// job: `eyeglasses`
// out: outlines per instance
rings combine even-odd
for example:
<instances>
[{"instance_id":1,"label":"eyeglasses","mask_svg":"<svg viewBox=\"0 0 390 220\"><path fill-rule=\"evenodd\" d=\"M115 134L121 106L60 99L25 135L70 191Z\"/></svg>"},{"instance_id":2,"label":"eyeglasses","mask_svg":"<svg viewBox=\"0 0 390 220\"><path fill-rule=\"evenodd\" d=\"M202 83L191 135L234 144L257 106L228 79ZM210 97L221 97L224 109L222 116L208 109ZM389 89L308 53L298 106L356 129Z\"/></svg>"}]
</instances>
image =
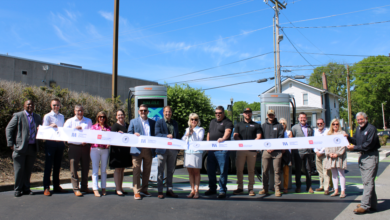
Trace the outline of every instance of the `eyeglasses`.
<instances>
[{"instance_id":1,"label":"eyeglasses","mask_svg":"<svg viewBox=\"0 0 390 220\"><path fill-rule=\"evenodd\" d=\"M105 119L107 117L105 116L99 116L98 118L100 119L101 118Z\"/></svg>"},{"instance_id":2,"label":"eyeglasses","mask_svg":"<svg viewBox=\"0 0 390 220\"><path fill-rule=\"evenodd\" d=\"M317 125L322 125L324 123L317 123Z\"/></svg>"},{"instance_id":3,"label":"eyeglasses","mask_svg":"<svg viewBox=\"0 0 390 220\"><path fill-rule=\"evenodd\" d=\"M198 121L198 119L191 119L191 121Z\"/></svg>"},{"instance_id":4,"label":"eyeglasses","mask_svg":"<svg viewBox=\"0 0 390 220\"><path fill-rule=\"evenodd\" d=\"M332 124L333 126L337 126L335 125L339 126L339 124Z\"/></svg>"},{"instance_id":5,"label":"eyeglasses","mask_svg":"<svg viewBox=\"0 0 390 220\"><path fill-rule=\"evenodd\" d=\"M215 112L216 115L222 114L222 112Z\"/></svg>"},{"instance_id":6,"label":"eyeglasses","mask_svg":"<svg viewBox=\"0 0 390 220\"><path fill-rule=\"evenodd\" d=\"M138 110L141 112L148 112L148 110Z\"/></svg>"},{"instance_id":7,"label":"eyeglasses","mask_svg":"<svg viewBox=\"0 0 390 220\"><path fill-rule=\"evenodd\" d=\"M59 107L61 105L57 104L52 105L55 107Z\"/></svg>"},{"instance_id":8,"label":"eyeglasses","mask_svg":"<svg viewBox=\"0 0 390 220\"><path fill-rule=\"evenodd\" d=\"M287 124L283 122L280 124L285 125Z\"/></svg>"}]
</instances>

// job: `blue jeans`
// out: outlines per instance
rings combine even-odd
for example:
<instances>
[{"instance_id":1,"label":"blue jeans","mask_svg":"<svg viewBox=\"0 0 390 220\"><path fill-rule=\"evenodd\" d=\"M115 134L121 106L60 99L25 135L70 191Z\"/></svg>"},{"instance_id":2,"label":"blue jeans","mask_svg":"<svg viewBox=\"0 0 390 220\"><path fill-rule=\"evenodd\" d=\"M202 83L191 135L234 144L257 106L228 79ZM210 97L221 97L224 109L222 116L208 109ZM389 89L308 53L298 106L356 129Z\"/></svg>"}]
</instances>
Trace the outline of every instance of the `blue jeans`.
<instances>
[{"instance_id":1,"label":"blue jeans","mask_svg":"<svg viewBox=\"0 0 390 220\"><path fill-rule=\"evenodd\" d=\"M229 159L229 151L208 151L207 164L207 170L209 181L209 187L210 191L215 191L216 193L217 188L216 183L217 181L216 176L217 166L221 167L220 168L220 177L219 181L220 193L226 193L227 191L227 186L226 188L227 182L228 169Z\"/></svg>"},{"instance_id":2,"label":"blue jeans","mask_svg":"<svg viewBox=\"0 0 390 220\"><path fill-rule=\"evenodd\" d=\"M63 154L65 146L63 142L47 141L45 143L45 163L44 176L43 181L44 189L49 189L50 187L50 179L52 168L53 170L53 188L56 189L60 186L60 182L59 177L62 159Z\"/></svg>"}]
</instances>

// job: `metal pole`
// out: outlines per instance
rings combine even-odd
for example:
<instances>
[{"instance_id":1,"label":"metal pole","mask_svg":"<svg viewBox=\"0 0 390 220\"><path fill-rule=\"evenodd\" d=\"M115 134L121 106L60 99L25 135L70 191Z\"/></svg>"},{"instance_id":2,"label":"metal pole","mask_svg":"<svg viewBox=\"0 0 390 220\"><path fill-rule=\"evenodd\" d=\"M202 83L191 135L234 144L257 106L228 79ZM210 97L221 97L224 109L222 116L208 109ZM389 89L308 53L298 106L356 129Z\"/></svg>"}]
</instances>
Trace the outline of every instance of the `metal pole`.
<instances>
[{"instance_id":1,"label":"metal pole","mask_svg":"<svg viewBox=\"0 0 390 220\"><path fill-rule=\"evenodd\" d=\"M234 114L233 105L233 101L231 101L231 105L232 115L232 122L234 126Z\"/></svg>"},{"instance_id":2,"label":"metal pole","mask_svg":"<svg viewBox=\"0 0 390 220\"><path fill-rule=\"evenodd\" d=\"M382 103L382 107L383 121L383 127L384 125L383 129L386 129L385 120L384 108L384 104L383 106L384 103Z\"/></svg>"},{"instance_id":3,"label":"metal pole","mask_svg":"<svg viewBox=\"0 0 390 220\"><path fill-rule=\"evenodd\" d=\"M277 78L276 78L278 86L278 93L282 93L281 80L280 63L280 52L279 29L279 14L278 10L279 10L278 2L276 0L275 3L275 13L276 31L276 48L277 54L276 52L277 60Z\"/></svg>"},{"instance_id":4,"label":"metal pole","mask_svg":"<svg viewBox=\"0 0 390 220\"><path fill-rule=\"evenodd\" d=\"M274 82L275 80L275 93L278 93L278 88L277 73L276 56L276 43L275 36L276 38L275 33L275 17L273 17L273 38L274 54L274 65L275 77Z\"/></svg>"},{"instance_id":5,"label":"metal pole","mask_svg":"<svg viewBox=\"0 0 390 220\"><path fill-rule=\"evenodd\" d=\"M113 40L113 58L112 77L112 99L115 104L115 99L117 96L117 86L118 66L118 41L119 21L119 0L114 0L114 21Z\"/></svg>"},{"instance_id":6,"label":"metal pole","mask_svg":"<svg viewBox=\"0 0 390 220\"><path fill-rule=\"evenodd\" d=\"M352 138L353 134L353 128L352 123L351 106L351 101L350 84L350 80L349 69L349 65L347 65L347 88L348 110L348 122L350 130L350 134Z\"/></svg>"}]
</instances>

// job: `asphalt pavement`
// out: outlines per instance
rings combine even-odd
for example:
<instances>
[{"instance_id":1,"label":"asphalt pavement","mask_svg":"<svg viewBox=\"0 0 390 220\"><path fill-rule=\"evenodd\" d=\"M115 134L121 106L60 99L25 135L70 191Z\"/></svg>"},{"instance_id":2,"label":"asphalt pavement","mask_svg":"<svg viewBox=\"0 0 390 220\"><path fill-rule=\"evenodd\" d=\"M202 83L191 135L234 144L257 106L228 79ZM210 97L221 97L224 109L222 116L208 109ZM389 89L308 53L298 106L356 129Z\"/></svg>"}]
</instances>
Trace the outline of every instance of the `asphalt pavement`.
<instances>
[{"instance_id":1,"label":"asphalt pavement","mask_svg":"<svg viewBox=\"0 0 390 220\"><path fill-rule=\"evenodd\" d=\"M262 219L348 219L357 217L349 210L359 203L359 197L362 193L362 187L360 172L357 163L357 155L348 155L348 168L346 174L347 181L346 198L332 197L323 195L323 192L314 194L302 193L294 193L295 187L293 175L293 187L288 194L284 194L280 197L276 197L272 194L267 196L257 195L253 197L246 195L233 195L232 191L236 188L236 175L229 175L228 182L228 198L221 200L217 199L215 195L206 197L203 193L208 189L208 176L202 173L201 186L201 197L197 199L190 199L186 198L190 191L187 172L185 168L177 169L174 176L174 190L180 198L172 198L158 199L156 185L151 183L149 190L153 197L146 197L141 200L134 200L132 188L132 176L125 176L124 183L124 189L130 193L123 197L117 196L114 191L115 187L112 177L108 179L107 187L108 195L98 198L91 194L87 194L82 197L75 197L72 191L62 194L54 194L49 197L43 195L43 188L39 187L32 189L37 195L24 195L16 199L11 191L0 193L0 207L1 219L120 219L124 218L141 219L245 219L253 218ZM379 163L378 177L384 182L389 182L390 174L390 168L386 169L390 163L390 159L386 158ZM382 198L384 194L379 196L378 214L386 213L390 210L389 201ZM261 183L256 179L255 189L256 193L262 189ZM318 187L318 176L313 176L313 189ZM61 184L64 189L71 189L71 184ZM373 219L377 214L368 214ZM385 171L384 176L385 180L380 176ZM245 175L244 184L248 182ZM302 180L304 185L304 175ZM306 189L303 184L302 189Z\"/></svg>"}]
</instances>

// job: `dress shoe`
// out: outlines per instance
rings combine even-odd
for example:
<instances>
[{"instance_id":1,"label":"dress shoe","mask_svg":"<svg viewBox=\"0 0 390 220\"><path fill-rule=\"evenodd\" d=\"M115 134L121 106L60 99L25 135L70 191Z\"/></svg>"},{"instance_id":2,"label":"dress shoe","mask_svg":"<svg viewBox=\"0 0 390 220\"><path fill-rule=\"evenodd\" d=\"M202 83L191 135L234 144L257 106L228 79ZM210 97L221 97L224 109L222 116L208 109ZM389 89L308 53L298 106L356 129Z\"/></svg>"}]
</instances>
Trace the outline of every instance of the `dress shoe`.
<instances>
[{"instance_id":1,"label":"dress shoe","mask_svg":"<svg viewBox=\"0 0 390 220\"><path fill-rule=\"evenodd\" d=\"M256 195L254 191L255 190L249 190L249 194L248 192L249 196L255 196Z\"/></svg>"},{"instance_id":2,"label":"dress shoe","mask_svg":"<svg viewBox=\"0 0 390 220\"><path fill-rule=\"evenodd\" d=\"M106 189L102 189L102 195L105 196L106 196L107 192L106 194Z\"/></svg>"},{"instance_id":3,"label":"dress shoe","mask_svg":"<svg viewBox=\"0 0 390 220\"><path fill-rule=\"evenodd\" d=\"M134 199L137 200L141 200L141 196L140 193L136 193L135 195L134 193Z\"/></svg>"},{"instance_id":4,"label":"dress shoe","mask_svg":"<svg viewBox=\"0 0 390 220\"><path fill-rule=\"evenodd\" d=\"M361 207L358 208L353 211L355 214L364 214L369 212L369 210L367 209L365 209Z\"/></svg>"},{"instance_id":5,"label":"dress shoe","mask_svg":"<svg viewBox=\"0 0 390 220\"><path fill-rule=\"evenodd\" d=\"M311 186L307 191L308 191L308 192L313 194L314 192Z\"/></svg>"},{"instance_id":6,"label":"dress shoe","mask_svg":"<svg viewBox=\"0 0 390 220\"><path fill-rule=\"evenodd\" d=\"M325 190L322 188L318 188L314 191L321 192Z\"/></svg>"},{"instance_id":7,"label":"dress shoe","mask_svg":"<svg viewBox=\"0 0 390 220\"><path fill-rule=\"evenodd\" d=\"M95 197L101 197L101 195L98 190L93 190Z\"/></svg>"},{"instance_id":8,"label":"dress shoe","mask_svg":"<svg viewBox=\"0 0 390 220\"><path fill-rule=\"evenodd\" d=\"M61 188L63 187L59 186L56 188L54 188L53 192L58 193L65 193L68 191Z\"/></svg>"},{"instance_id":9,"label":"dress shoe","mask_svg":"<svg viewBox=\"0 0 390 220\"><path fill-rule=\"evenodd\" d=\"M217 192L215 191L207 190L204 194L208 196L211 195L217 194Z\"/></svg>"},{"instance_id":10,"label":"dress shoe","mask_svg":"<svg viewBox=\"0 0 390 220\"><path fill-rule=\"evenodd\" d=\"M301 189L299 188L298 187L295 191L295 193L301 193Z\"/></svg>"},{"instance_id":11,"label":"dress shoe","mask_svg":"<svg viewBox=\"0 0 390 220\"><path fill-rule=\"evenodd\" d=\"M74 191L75 196L77 197L81 197L84 195L79 191Z\"/></svg>"},{"instance_id":12,"label":"dress shoe","mask_svg":"<svg viewBox=\"0 0 390 220\"><path fill-rule=\"evenodd\" d=\"M149 197L153 196L148 192L146 191L144 192L140 191L139 194L142 196Z\"/></svg>"},{"instance_id":13,"label":"dress shoe","mask_svg":"<svg viewBox=\"0 0 390 220\"><path fill-rule=\"evenodd\" d=\"M163 192L158 192L158 198L160 199L164 199L164 195Z\"/></svg>"},{"instance_id":14,"label":"dress shoe","mask_svg":"<svg viewBox=\"0 0 390 220\"><path fill-rule=\"evenodd\" d=\"M282 192L281 194L280 190L276 190L275 193L276 198L277 197L281 197L282 196Z\"/></svg>"},{"instance_id":15,"label":"dress shoe","mask_svg":"<svg viewBox=\"0 0 390 220\"><path fill-rule=\"evenodd\" d=\"M220 199L225 199L226 197L226 193L220 192L217 198Z\"/></svg>"},{"instance_id":16,"label":"dress shoe","mask_svg":"<svg viewBox=\"0 0 390 220\"><path fill-rule=\"evenodd\" d=\"M21 197L22 195L23 194L19 191L15 191L14 194L15 197Z\"/></svg>"},{"instance_id":17,"label":"dress shoe","mask_svg":"<svg viewBox=\"0 0 390 220\"><path fill-rule=\"evenodd\" d=\"M79 191L82 192L89 194L94 192L93 191L87 188Z\"/></svg>"},{"instance_id":18,"label":"dress shoe","mask_svg":"<svg viewBox=\"0 0 390 220\"><path fill-rule=\"evenodd\" d=\"M371 208L368 210L376 212L378 210L374 208ZM361 206L361 204L359 204L358 203L357 208L360 208Z\"/></svg>"},{"instance_id":19,"label":"dress shoe","mask_svg":"<svg viewBox=\"0 0 390 220\"><path fill-rule=\"evenodd\" d=\"M264 189L258 192L260 193L257 194L262 195L268 195L269 194L268 190L264 190Z\"/></svg>"},{"instance_id":20,"label":"dress shoe","mask_svg":"<svg viewBox=\"0 0 390 220\"><path fill-rule=\"evenodd\" d=\"M44 195L47 196L51 196L50 190L48 188L44 190Z\"/></svg>"},{"instance_id":21,"label":"dress shoe","mask_svg":"<svg viewBox=\"0 0 390 220\"><path fill-rule=\"evenodd\" d=\"M166 196L169 197L178 198L178 194L177 196L172 190L168 190L166 193Z\"/></svg>"},{"instance_id":22,"label":"dress shoe","mask_svg":"<svg viewBox=\"0 0 390 220\"><path fill-rule=\"evenodd\" d=\"M121 192L125 195L126 195L128 194L129 193L123 190Z\"/></svg>"},{"instance_id":23,"label":"dress shoe","mask_svg":"<svg viewBox=\"0 0 390 220\"><path fill-rule=\"evenodd\" d=\"M284 189L283 192L283 194L288 194L288 190L286 189Z\"/></svg>"},{"instance_id":24,"label":"dress shoe","mask_svg":"<svg viewBox=\"0 0 390 220\"><path fill-rule=\"evenodd\" d=\"M239 195L243 194L244 190L243 192L243 189L237 189L233 191L233 195Z\"/></svg>"},{"instance_id":25,"label":"dress shoe","mask_svg":"<svg viewBox=\"0 0 390 220\"><path fill-rule=\"evenodd\" d=\"M36 194L32 191L31 190L27 191L23 191L23 195L34 195Z\"/></svg>"},{"instance_id":26,"label":"dress shoe","mask_svg":"<svg viewBox=\"0 0 390 220\"><path fill-rule=\"evenodd\" d=\"M324 195L329 195L330 194L329 190L325 190L324 193Z\"/></svg>"}]
</instances>

